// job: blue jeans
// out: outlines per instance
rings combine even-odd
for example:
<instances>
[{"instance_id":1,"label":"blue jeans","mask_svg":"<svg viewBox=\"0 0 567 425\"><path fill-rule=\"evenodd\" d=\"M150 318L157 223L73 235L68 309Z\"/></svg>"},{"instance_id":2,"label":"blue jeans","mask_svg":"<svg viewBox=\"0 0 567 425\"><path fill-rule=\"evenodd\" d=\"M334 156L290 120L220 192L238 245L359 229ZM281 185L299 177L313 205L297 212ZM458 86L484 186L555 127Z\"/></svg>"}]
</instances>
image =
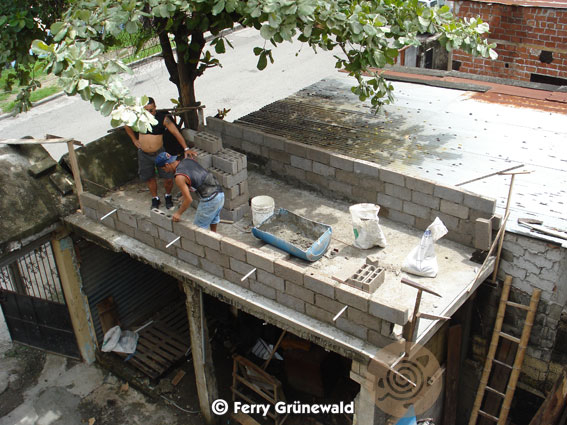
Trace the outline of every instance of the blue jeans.
<instances>
[{"instance_id":1,"label":"blue jeans","mask_svg":"<svg viewBox=\"0 0 567 425\"><path fill-rule=\"evenodd\" d=\"M212 199L200 201L195 215L194 224L202 228L208 228L212 224L216 224L220 222L220 212L224 205L225 198L224 193L220 192Z\"/></svg>"}]
</instances>

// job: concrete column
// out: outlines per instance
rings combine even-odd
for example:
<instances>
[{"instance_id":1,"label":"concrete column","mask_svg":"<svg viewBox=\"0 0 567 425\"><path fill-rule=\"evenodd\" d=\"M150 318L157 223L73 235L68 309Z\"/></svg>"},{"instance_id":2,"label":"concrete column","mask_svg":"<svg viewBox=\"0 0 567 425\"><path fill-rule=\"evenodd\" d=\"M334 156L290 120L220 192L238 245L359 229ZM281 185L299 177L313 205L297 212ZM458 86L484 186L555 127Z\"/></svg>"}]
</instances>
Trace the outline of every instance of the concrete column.
<instances>
[{"instance_id":1,"label":"concrete column","mask_svg":"<svg viewBox=\"0 0 567 425\"><path fill-rule=\"evenodd\" d=\"M95 360L95 354L97 346L96 335L93 325L87 297L82 291L82 283L75 255L73 240L66 233L57 235L51 242L54 256L74 331L76 337L79 350L84 361L91 365Z\"/></svg>"},{"instance_id":2,"label":"concrete column","mask_svg":"<svg viewBox=\"0 0 567 425\"><path fill-rule=\"evenodd\" d=\"M360 391L355 398L355 411L353 425L390 425L395 423L394 419L380 410L377 405L376 400L377 393L376 392L378 378L374 375L368 372L367 367L360 363L353 361L351 368L350 378L360 384Z\"/></svg>"},{"instance_id":3,"label":"concrete column","mask_svg":"<svg viewBox=\"0 0 567 425\"><path fill-rule=\"evenodd\" d=\"M202 293L200 289L184 282L183 286L186 294L186 301L190 332L191 342L191 349L196 379L196 383L199 399L200 409L206 423L211 425L217 423L217 417L212 413L211 406L213 402L218 398L218 392L217 383L212 358L212 351L209 341L208 330L202 304Z\"/></svg>"}]
</instances>

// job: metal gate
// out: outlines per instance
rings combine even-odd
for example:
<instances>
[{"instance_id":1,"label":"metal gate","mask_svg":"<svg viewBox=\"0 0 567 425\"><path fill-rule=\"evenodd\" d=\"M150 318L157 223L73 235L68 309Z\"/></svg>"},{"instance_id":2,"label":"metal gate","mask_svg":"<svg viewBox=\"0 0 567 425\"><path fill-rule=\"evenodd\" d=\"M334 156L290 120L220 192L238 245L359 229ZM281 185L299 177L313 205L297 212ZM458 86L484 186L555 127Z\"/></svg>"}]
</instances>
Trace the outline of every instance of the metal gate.
<instances>
[{"instance_id":1,"label":"metal gate","mask_svg":"<svg viewBox=\"0 0 567 425\"><path fill-rule=\"evenodd\" d=\"M80 354L65 300L50 241L43 240L35 243L7 257L0 260L0 303L12 340L48 351L57 353L80 359Z\"/></svg>"}]
</instances>

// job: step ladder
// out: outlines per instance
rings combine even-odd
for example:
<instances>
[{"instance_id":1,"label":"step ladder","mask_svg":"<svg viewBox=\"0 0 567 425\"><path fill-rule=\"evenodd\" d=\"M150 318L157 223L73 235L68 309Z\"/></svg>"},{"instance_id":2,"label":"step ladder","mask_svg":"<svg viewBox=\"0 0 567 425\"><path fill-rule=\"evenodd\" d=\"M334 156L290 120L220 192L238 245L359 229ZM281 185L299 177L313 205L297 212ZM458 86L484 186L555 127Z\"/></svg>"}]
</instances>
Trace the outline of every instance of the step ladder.
<instances>
[{"instance_id":1,"label":"step ladder","mask_svg":"<svg viewBox=\"0 0 567 425\"><path fill-rule=\"evenodd\" d=\"M480 383L469 422L469 425L476 425L479 415L488 418L498 425L505 425L521 369L540 297L541 293L541 289L534 289L529 306L508 301L512 278L510 275L505 277L498 312L496 318L493 334ZM502 326L507 307L523 309L527 311L526 317L521 337L517 338L502 331ZM494 363L512 370L504 393L488 386L488 382L492 369L493 362ZM518 347L513 365L508 364L504 362L496 360L495 356L500 338L503 338L518 344ZM503 399L499 416L494 416L481 410L482 403L486 391L495 394Z\"/></svg>"}]
</instances>

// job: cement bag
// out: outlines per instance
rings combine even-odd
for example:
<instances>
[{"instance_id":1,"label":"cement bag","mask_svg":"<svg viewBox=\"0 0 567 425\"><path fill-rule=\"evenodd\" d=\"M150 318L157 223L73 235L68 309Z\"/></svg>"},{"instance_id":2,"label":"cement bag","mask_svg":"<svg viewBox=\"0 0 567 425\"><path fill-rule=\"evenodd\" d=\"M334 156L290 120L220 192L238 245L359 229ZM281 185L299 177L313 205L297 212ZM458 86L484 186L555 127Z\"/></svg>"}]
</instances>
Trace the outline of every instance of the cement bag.
<instances>
[{"instance_id":1,"label":"cement bag","mask_svg":"<svg viewBox=\"0 0 567 425\"><path fill-rule=\"evenodd\" d=\"M369 249L375 246L386 247L386 239L382 230L379 224L378 212L380 207L378 205L367 203L362 203L348 207L352 218L354 237L355 237L354 246L361 249Z\"/></svg>"},{"instance_id":2,"label":"cement bag","mask_svg":"<svg viewBox=\"0 0 567 425\"><path fill-rule=\"evenodd\" d=\"M110 329L105 334L101 351L105 352L109 352L111 351L129 354L134 353L136 349L138 338L138 334L135 332L126 330L126 331L121 330L119 326L115 326Z\"/></svg>"},{"instance_id":3,"label":"cement bag","mask_svg":"<svg viewBox=\"0 0 567 425\"><path fill-rule=\"evenodd\" d=\"M412 250L405 259L402 267L402 271L420 276L429 277L436 277L438 270L438 265L434 249L434 242L441 238L447 233L447 229L439 218L437 217L431 225L427 228L422 237L419 245Z\"/></svg>"}]
</instances>

